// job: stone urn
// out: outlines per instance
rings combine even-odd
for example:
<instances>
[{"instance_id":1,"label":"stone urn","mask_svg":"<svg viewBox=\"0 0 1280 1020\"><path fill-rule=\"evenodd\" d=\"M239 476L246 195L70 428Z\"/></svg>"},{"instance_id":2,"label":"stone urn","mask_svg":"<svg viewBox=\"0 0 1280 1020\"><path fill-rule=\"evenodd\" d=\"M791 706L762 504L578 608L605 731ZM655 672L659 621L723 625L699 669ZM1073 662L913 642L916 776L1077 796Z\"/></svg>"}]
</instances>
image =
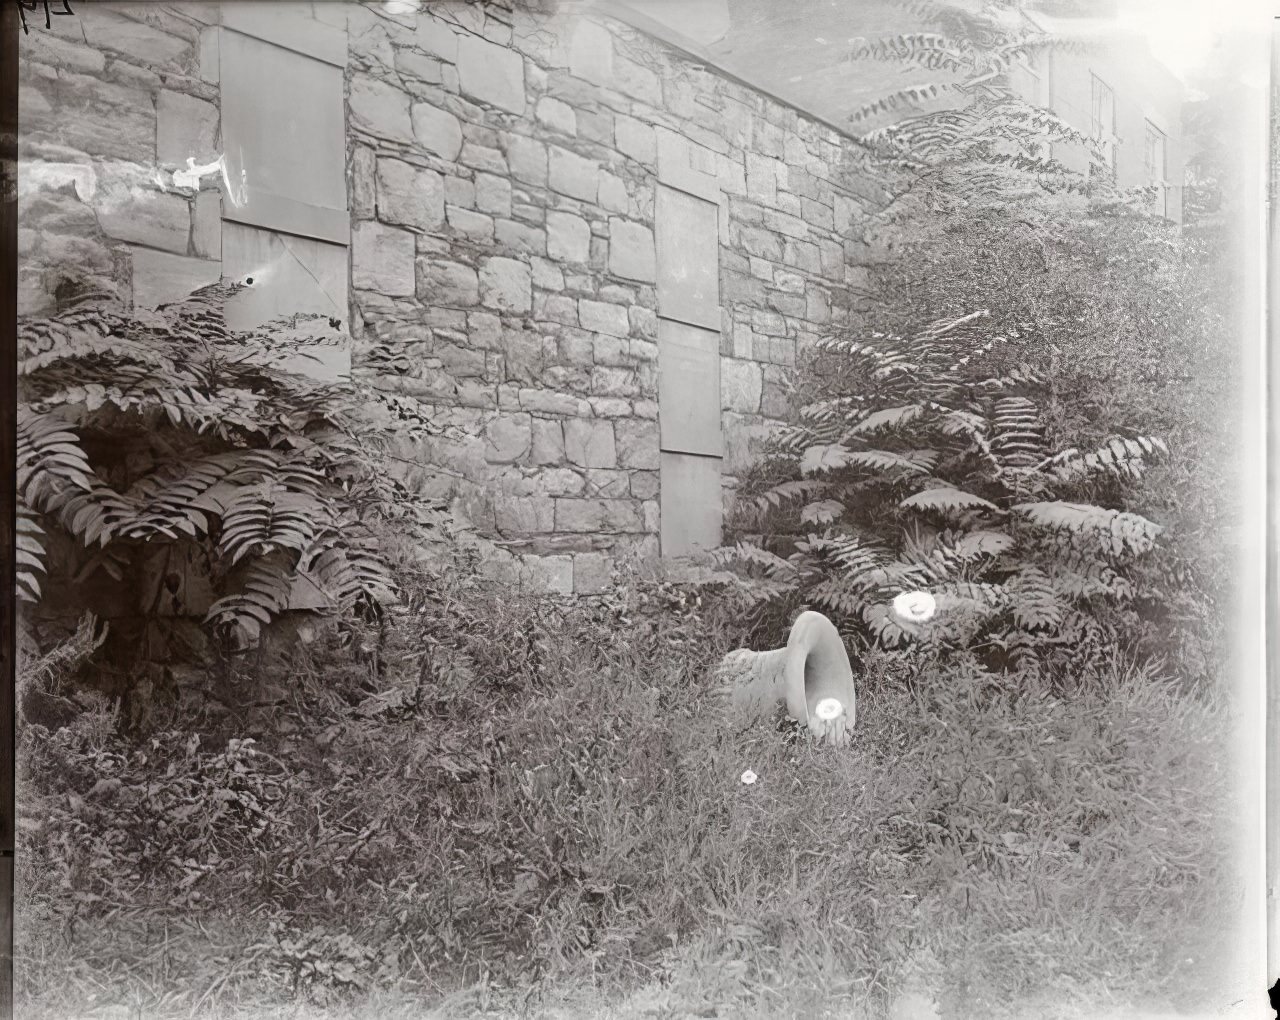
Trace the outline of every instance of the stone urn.
<instances>
[{"instance_id":1,"label":"stone urn","mask_svg":"<svg viewBox=\"0 0 1280 1020\"><path fill-rule=\"evenodd\" d=\"M785 647L770 651L733 650L719 663L716 673L722 692L736 712L757 718L768 714L783 702L790 717L804 724L819 741L843 747L849 743L857 716L852 669L843 641L833 623L821 613L807 610L794 621Z\"/></svg>"}]
</instances>

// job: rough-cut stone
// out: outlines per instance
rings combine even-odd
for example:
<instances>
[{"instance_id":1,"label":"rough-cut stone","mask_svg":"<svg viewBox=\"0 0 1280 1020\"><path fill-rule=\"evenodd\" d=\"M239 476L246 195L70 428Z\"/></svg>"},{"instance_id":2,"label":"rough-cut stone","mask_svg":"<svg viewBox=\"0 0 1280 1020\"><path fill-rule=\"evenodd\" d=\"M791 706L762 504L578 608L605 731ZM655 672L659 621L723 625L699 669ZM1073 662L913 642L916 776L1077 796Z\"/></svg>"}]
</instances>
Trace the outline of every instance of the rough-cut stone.
<instances>
[{"instance_id":1,"label":"rough-cut stone","mask_svg":"<svg viewBox=\"0 0 1280 1020\"><path fill-rule=\"evenodd\" d=\"M558 420L534 418L532 422L532 442L531 461L537 465L557 465L565 460L565 444L562 423Z\"/></svg>"},{"instance_id":2,"label":"rough-cut stone","mask_svg":"<svg viewBox=\"0 0 1280 1020\"><path fill-rule=\"evenodd\" d=\"M463 137L460 122L453 114L426 103L416 103L412 105L411 122L413 137L428 151L450 161L456 160L461 152Z\"/></svg>"},{"instance_id":3,"label":"rough-cut stone","mask_svg":"<svg viewBox=\"0 0 1280 1020\"><path fill-rule=\"evenodd\" d=\"M473 98L518 115L525 113L526 99L523 57L514 50L468 35L459 38L457 62L461 91Z\"/></svg>"},{"instance_id":4,"label":"rough-cut stone","mask_svg":"<svg viewBox=\"0 0 1280 1020\"><path fill-rule=\"evenodd\" d=\"M721 358L721 386L723 407L728 410L746 413L759 413L763 384L763 377L761 367L758 363L730 358Z\"/></svg>"},{"instance_id":5,"label":"rough-cut stone","mask_svg":"<svg viewBox=\"0 0 1280 1020\"><path fill-rule=\"evenodd\" d=\"M580 594L591 594L605 591L611 586L613 565L611 557L604 553L579 553L573 557L573 590Z\"/></svg>"},{"instance_id":6,"label":"rough-cut stone","mask_svg":"<svg viewBox=\"0 0 1280 1020\"><path fill-rule=\"evenodd\" d=\"M362 74L358 73L352 76L348 105L353 126L379 137L402 141L410 141L414 137L410 111L409 95L395 87Z\"/></svg>"},{"instance_id":7,"label":"rough-cut stone","mask_svg":"<svg viewBox=\"0 0 1280 1020\"><path fill-rule=\"evenodd\" d=\"M432 14L428 10L421 13L418 17L413 36L414 43L424 51L450 63L456 63L458 58L458 34L444 22Z\"/></svg>"},{"instance_id":8,"label":"rough-cut stone","mask_svg":"<svg viewBox=\"0 0 1280 1020\"><path fill-rule=\"evenodd\" d=\"M554 530L554 500L551 496L535 495L523 495L516 497L498 497L495 507L497 529L502 535L547 533Z\"/></svg>"},{"instance_id":9,"label":"rough-cut stone","mask_svg":"<svg viewBox=\"0 0 1280 1020\"><path fill-rule=\"evenodd\" d=\"M480 271L480 287L482 303L487 307L510 312L528 312L531 307L531 272L529 266L522 262L510 258L494 257L486 260Z\"/></svg>"},{"instance_id":10,"label":"rough-cut stone","mask_svg":"<svg viewBox=\"0 0 1280 1020\"><path fill-rule=\"evenodd\" d=\"M181 300L200 288L217 281L222 273L219 262L192 258L141 248L130 248L132 265L133 295L136 306L152 309L163 303Z\"/></svg>"},{"instance_id":11,"label":"rough-cut stone","mask_svg":"<svg viewBox=\"0 0 1280 1020\"><path fill-rule=\"evenodd\" d=\"M412 296L416 289L414 235L408 231L372 222L360 222L352 230L352 280L354 288L375 291L392 296Z\"/></svg>"},{"instance_id":12,"label":"rough-cut stone","mask_svg":"<svg viewBox=\"0 0 1280 1020\"><path fill-rule=\"evenodd\" d=\"M376 164L377 160L375 150L367 146L356 146L352 154L350 175L351 179L351 209L353 216L363 219L373 218L375 213L376 199Z\"/></svg>"},{"instance_id":13,"label":"rough-cut stone","mask_svg":"<svg viewBox=\"0 0 1280 1020\"><path fill-rule=\"evenodd\" d=\"M608 211L627 214L630 207L630 200L626 183L620 178L602 169L599 180L598 193L598 201L602 208Z\"/></svg>"},{"instance_id":14,"label":"rough-cut stone","mask_svg":"<svg viewBox=\"0 0 1280 1020\"><path fill-rule=\"evenodd\" d=\"M531 445L531 418L527 413L526 414L500 415L492 419L486 426L484 430L485 447L484 454L486 461L493 464L505 464L514 463L522 458L529 452Z\"/></svg>"},{"instance_id":15,"label":"rough-cut stone","mask_svg":"<svg viewBox=\"0 0 1280 1020\"><path fill-rule=\"evenodd\" d=\"M619 467L657 471L660 463L659 431L657 422L640 420L615 422L615 435Z\"/></svg>"},{"instance_id":16,"label":"rough-cut stone","mask_svg":"<svg viewBox=\"0 0 1280 1020\"><path fill-rule=\"evenodd\" d=\"M571 262L586 262L589 254L590 230L589 224L582 217L569 213L552 211L547 213L547 254L549 258Z\"/></svg>"},{"instance_id":17,"label":"rough-cut stone","mask_svg":"<svg viewBox=\"0 0 1280 1020\"><path fill-rule=\"evenodd\" d=\"M494 239L495 229L494 220L489 216L469 210L446 205L447 219L450 227L460 233L477 240L488 241Z\"/></svg>"},{"instance_id":18,"label":"rough-cut stone","mask_svg":"<svg viewBox=\"0 0 1280 1020\"><path fill-rule=\"evenodd\" d=\"M469 307L479 304L479 282L477 273L472 267L453 261L419 258L417 263L418 275L417 293L419 298L434 306L455 307Z\"/></svg>"},{"instance_id":19,"label":"rough-cut stone","mask_svg":"<svg viewBox=\"0 0 1280 1020\"><path fill-rule=\"evenodd\" d=\"M512 204L512 190L510 182L505 178L492 174L483 173L477 174L475 183L476 199L476 207L483 212L510 217Z\"/></svg>"},{"instance_id":20,"label":"rough-cut stone","mask_svg":"<svg viewBox=\"0 0 1280 1020\"><path fill-rule=\"evenodd\" d=\"M641 514L634 502L628 499L575 499L561 498L556 500L555 522L557 531L576 533L618 533L639 532L643 530L643 522Z\"/></svg>"},{"instance_id":21,"label":"rough-cut stone","mask_svg":"<svg viewBox=\"0 0 1280 1020\"><path fill-rule=\"evenodd\" d=\"M579 302L579 316L582 327L593 332L604 333L620 337L629 335L629 321L626 307L584 299Z\"/></svg>"},{"instance_id":22,"label":"rough-cut stone","mask_svg":"<svg viewBox=\"0 0 1280 1020\"><path fill-rule=\"evenodd\" d=\"M577 131L577 122L574 110L568 104L549 96L545 96L537 102L535 114L539 123L554 131L569 135L575 135Z\"/></svg>"},{"instance_id":23,"label":"rough-cut stone","mask_svg":"<svg viewBox=\"0 0 1280 1020\"><path fill-rule=\"evenodd\" d=\"M593 161L582 157L558 146L551 146L549 160L549 186L555 191L568 196L590 202L596 202L598 186L598 165Z\"/></svg>"},{"instance_id":24,"label":"rough-cut stone","mask_svg":"<svg viewBox=\"0 0 1280 1020\"><path fill-rule=\"evenodd\" d=\"M624 154L645 165L653 165L656 158L656 141L653 127L631 117L618 116L615 126L616 147Z\"/></svg>"},{"instance_id":25,"label":"rough-cut stone","mask_svg":"<svg viewBox=\"0 0 1280 1020\"><path fill-rule=\"evenodd\" d=\"M610 244L609 270L615 274L630 279L652 282L656 279L655 249L653 232L643 225L617 218L609 218Z\"/></svg>"},{"instance_id":26,"label":"rough-cut stone","mask_svg":"<svg viewBox=\"0 0 1280 1020\"><path fill-rule=\"evenodd\" d=\"M378 218L385 222L427 230L437 227L443 222L445 210L443 177L439 172L416 167L397 159L381 158L377 160L377 200Z\"/></svg>"},{"instance_id":27,"label":"rough-cut stone","mask_svg":"<svg viewBox=\"0 0 1280 1020\"><path fill-rule=\"evenodd\" d=\"M563 422L566 457L570 463L581 467L596 468L617 468L617 456L612 422L593 419L572 418Z\"/></svg>"},{"instance_id":28,"label":"rough-cut stone","mask_svg":"<svg viewBox=\"0 0 1280 1020\"><path fill-rule=\"evenodd\" d=\"M546 144L520 135L511 134L503 137L504 148L512 176L521 181L538 186L546 185L548 178L548 158Z\"/></svg>"},{"instance_id":29,"label":"rough-cut stone","mask_svg":"<svg viewBox=\"0 0 1280 1020\"><path fill-rule=\"evenodd\" d=\"M219 116L218 109L213 104L182 93L165 90L160 92L156 100L157 124L157 160L164 165L185 167L189 157L199 164L211 162L218 154L215 143L218 131Z\"/></svg>"},{"instance_id":30,"label":"rough-cut stone","mask_svg":"<svg viewBox=\"0 0 1280 1020\"><path fill-rule=\"evenodd\" d=\"M509 220L501 219L496 222L496 239L505 248L511 251L533 255L546 255L546 236L543 230Z\"/></svg>"},{"instance_id":31,"label":"rough-cut stone","mask_svg":"<svg viewBox=\"0 0 1280 1020\"><path fill-rule=\"evenodd\" d=\"M577 21L569 47L569 68L572 75L599 85L608 84L613 77L613 39L611 33L603 26L584 18Z\"/></svg>"},{"instance_id":32,"label":"rough-cut stone","mask_svg":"<svg viewBox=\"0 0 1280 1020\"><path fill-rule=\"evenodd\" d=\"M191 224L191 214L188 200L182 196L157 192L134 187L128 191L116 189L100 196L97 212L100 226L107 236L118 240L132 242L185 255L187 251Z\"/></svg>"}]
</instances>

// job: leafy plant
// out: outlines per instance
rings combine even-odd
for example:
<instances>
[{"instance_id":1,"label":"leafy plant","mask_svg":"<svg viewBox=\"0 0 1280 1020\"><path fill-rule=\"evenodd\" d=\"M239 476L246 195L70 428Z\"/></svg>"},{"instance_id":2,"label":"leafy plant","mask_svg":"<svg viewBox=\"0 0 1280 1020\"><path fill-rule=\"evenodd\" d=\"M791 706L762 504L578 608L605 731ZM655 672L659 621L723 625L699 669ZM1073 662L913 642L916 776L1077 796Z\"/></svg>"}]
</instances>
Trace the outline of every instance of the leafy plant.
<instances>
[{"instance_id":1,"label":"leafy plant","mask_svg":"<svg viewBox=\"0 0 1280 1020\"><path fill-rule=\"evenodd\" d=\"M296 316L242 332L228 328L223 306L240 284L215 284L153 312L121 310L101 303L83 304L44 318L23 318L18 324L20 395L18 408L19 596L32 601L50 597L51 553L62 559L56 594L65 599L72 585L110 577L104 598L116 615L131 595L139 594L137 613L148 617L202 613L216 632L242 647L256 642L262 627L288 606L301 585L313 588L308 604L342 612L392 599L395 584L374 543L373 524L391 518L424 537L440 533L448 518L434 505L414 498L387 473L382 455L392 437L425 433L430 426L390 398L350 383L323 384L292 367L338 337L315 330L316 316Z\"/></svg>"},{"instance_id":2,"label":"leafy plant","mask_svg":"<svg viewBox=\"0 0 1280 1020\"><path fill-rule=\"evenodd\" d=\"M818 607L880 647L975 651L1002 668L1033 664L1057 649L1068 650L1076 664L1105 661L1134 617L1137 603L1161 596L1137 571L1157 547L1163 527L1128 508L1125 500L1146 472L1169 457L1162 439L1128 431L1092 448L1052 449L1042 404L1048 389L1038 374L1015 359L1030 334L991 330L986 312L931 323L904 336L837 337L818 344L801 389L809 398L795 421L776 436L769 477L743 505L743 527L764 535L763 546L745 541L717 555L763 580L746 585L763 602L791 597ZM937 617L924 623L902 617L891 606L896 595L925 589L936 599Z\"/></svg>"},{"instance_id":3,"label":"leafy plant","mask_svg":"<svg viewBox=\"0 0 1280 1020\"><path fill-rule=\"evenodd\" d=\"M1020 3L931 0L902 0L894 4L925 28L852 42L848 60L894 63L906 72L928 71L928 78L894 89L857 108L848 118L884 168L904 173L913 184L909 190L931 207L1004 202L1016 196L1085 195L1097 201L1124 203L1136 209L1150 208L1150 190L1117 188L1099 142L1050 111L1018 97L1013 75L1054 51L1083 53L1094 43L1085 35L1067 36L1042 31L1020 15ZM1055 148L1083 152L1089 164L1084 174L1055 157ZM872 130L870 124L888 120Z\"/></svg>"}]
</instances>

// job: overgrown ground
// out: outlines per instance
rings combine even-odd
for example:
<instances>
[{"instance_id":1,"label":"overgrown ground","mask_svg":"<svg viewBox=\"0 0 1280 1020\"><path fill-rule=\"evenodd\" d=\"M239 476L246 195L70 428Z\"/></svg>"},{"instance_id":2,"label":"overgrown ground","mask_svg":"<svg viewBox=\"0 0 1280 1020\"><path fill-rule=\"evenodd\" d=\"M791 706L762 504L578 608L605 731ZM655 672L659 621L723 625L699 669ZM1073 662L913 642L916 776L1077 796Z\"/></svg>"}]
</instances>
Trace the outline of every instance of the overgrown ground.
<instances>
[{"instance_id":1,"label":"overgrown ground","mask_svg":"<svg viewBox=\"0 0 1280 1020\"><path fill-rule=\"evenodd\" d=\"M1186 1009L1212 996L1229 942L1227 715L1219 696L1117 662L1110 676L1058 678L1059 697L1016 677L1001 685L958 667L921 674L904 660L877 658L865 664L855 747L842 751L813 747L784 725L737 728L711 691L710 668L725 651L748 640L782 643L783 634L747 635L733 606L712 591L631 582L590 606L522 595L457 573L413 579L408 614L380 628L331 628L277 656L244 662L156 714L142 743L121 736L106 702L78 694L72 677L37 680L23 731L17 989L21 1017L185 1016L873 1017L910 1014L911 989L931 989L945 1017L1128 1015L1125 1004Z\"/></svg>"}]
</instances>

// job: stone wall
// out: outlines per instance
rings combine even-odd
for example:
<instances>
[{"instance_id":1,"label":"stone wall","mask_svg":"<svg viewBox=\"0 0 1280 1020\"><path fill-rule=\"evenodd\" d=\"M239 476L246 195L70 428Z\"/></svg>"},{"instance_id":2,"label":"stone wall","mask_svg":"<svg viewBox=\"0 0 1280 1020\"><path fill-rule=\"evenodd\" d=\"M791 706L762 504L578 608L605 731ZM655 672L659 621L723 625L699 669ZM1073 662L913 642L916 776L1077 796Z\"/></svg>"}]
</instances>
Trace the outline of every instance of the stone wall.
<instances>
[{"instance_id":1,"label":"stone wall","mask_svg":"<svg viewBox=\"0 0 1280 1020\"><path fill-rule=\"evenodd\" d=\"M415 482L428 492L452 496L460 513L521 557L554 589L588 591L602 587L615 558L659 556L658 316L656 311L655 190L661 163L673 150L718 191L723 481L727 498L771 421L786 414L785 378L800 350L852 309L863 224L887 199L849 138L617 21L538 15L483 5L438 4L419 14L392 18L375 6L349 10L349 148L352 216L352 324L357 343L399 362L401 371L379 375L380 385L416 399L461 436L405 453Z\"/></svg>"},{"instance_id":2,"label":"stone wall","mask_svg":"<svg viewBox=\"0 0 1280 1020\"><path fill-rule=\"evenodd\" d=\"M209 26L209 4L136 4L77 4L74 17L54 17L47 31L41 17L20 40L19 133L19 313L50 310L67 287L109 289L127 300L177 296L174 290L218 279L221 241L220 195L216 178L206 178L201 188L173 189L172 170L217 156L219 139L217 32Z\"/></svg>"},{"instance_id":3,"label":"stone wall","mask_svg":"<svg viewBox=\"0 0 1280 1020\"><path fill-rule=\"evenodd\" d=\"M886 198L849 138L620 21L516 12L500 5L439 3L416 15L391 17L381 4L281 3L276 10L346 30L346 145L350 242L350 317L357 367L379 365L378 385L418 400L447 433L429 446L400 450L406 477L425 492L449 497L456 511L512 556L492 556L511 576L559 590L598 591L619 557L653 561L660 553L659 280L664 266L655 239L657 186L675 165L710 189L717 204L722 475L726 503L769 424L786 412L785 379L801 348L852 310L868 224ZM223 154L218 3L89 3L20 39L20 312L48 311L74 285L109 289L144 306L179 297L224 273L243 276L248 255L240 225L223 241L224 196L217 173L182 188L173 172ZM282 259L272 308L290 309L316 274L296 236ZM323 253L347 251L332 236Z\"/></svg>"}]
</instances>

